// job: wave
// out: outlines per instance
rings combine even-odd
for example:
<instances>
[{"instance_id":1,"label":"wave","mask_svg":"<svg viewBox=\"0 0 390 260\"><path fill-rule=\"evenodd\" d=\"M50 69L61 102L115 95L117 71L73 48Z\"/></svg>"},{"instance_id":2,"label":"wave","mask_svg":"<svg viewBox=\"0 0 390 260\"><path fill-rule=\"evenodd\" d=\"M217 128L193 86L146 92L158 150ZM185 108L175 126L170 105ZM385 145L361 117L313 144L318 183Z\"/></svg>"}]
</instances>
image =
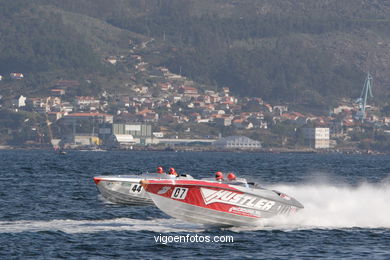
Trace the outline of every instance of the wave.
<instances>
[{"instance_id":1,"label":"wave","mask_svg":"<svg viewBox=\"0 0 390 260\"><path fill-rule=\"evenodd\" d=\"M163 233L174 232L200 232L204 230L201 225L191 224L174 219L161 219L143 220L127 218L115 218L117 219L103 220L65 220L35 221L26 220L14 221L0 221L0 233L38 232L43 231L59 231L72 234L75 233L88 233L112 231L150 231Z\"/></svg>"}]
</instances>

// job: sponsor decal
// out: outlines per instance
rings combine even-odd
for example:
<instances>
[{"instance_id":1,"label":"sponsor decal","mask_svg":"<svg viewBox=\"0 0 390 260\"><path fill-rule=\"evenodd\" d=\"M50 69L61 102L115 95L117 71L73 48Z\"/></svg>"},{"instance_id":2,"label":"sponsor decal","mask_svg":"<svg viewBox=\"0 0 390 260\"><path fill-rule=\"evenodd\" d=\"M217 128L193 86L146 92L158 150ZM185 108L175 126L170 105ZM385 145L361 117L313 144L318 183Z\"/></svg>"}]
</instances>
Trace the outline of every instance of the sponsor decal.
<instances>
[{"instance_id":1,"label":"sponsor decal","mask_svg":"<svg viewBox=\"0 0 390 260\"><path fill-rule=\"evenodd\" d=\"M221 203L239 206L244 206L244 207L256 209L265 211L269 211L275 204L275 202L266 199L260 198L253 196L244 194L240 194L235 192L224 190L216 190L205 188L201 188L201 193L203 198L206 205L213 203Z\"/></svg>"},{"instance_id":2,"label":"sponsor decal","mask_svg":"<svg viewBox=\"0 0 390 260\"><path fill-rule=\"evenodd\" d=\"M261 212L257 210L244 208L238 207L231 207L229 210L229 212L240 215L246 216L257 217L261 217Z\"/></svg>"},{"instance_id":3,"label":"sponsor decal","mask_svg":"<svg viewBox=\"0 0 390 260\"><path fill-rule=\"evenodd\" d=\"M165 186L161 188L157 193L158 194L160 194L158 195L164 194L169 191L171 187L167 186Z\"/></svg>"}]
</instances>

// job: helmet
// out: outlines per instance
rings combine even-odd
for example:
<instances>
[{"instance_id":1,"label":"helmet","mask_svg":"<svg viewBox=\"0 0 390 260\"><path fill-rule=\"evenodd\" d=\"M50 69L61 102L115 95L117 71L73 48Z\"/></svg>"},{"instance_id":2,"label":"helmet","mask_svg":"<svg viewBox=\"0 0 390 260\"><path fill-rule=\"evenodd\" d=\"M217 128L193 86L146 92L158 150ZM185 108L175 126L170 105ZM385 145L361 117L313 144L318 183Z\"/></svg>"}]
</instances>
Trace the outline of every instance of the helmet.
<instances>
[{"instance_id":1,"label":"helmet","mask_svg":"<svg viewBox=\"0 0 390 260\"><path fill-rule=\"evenodd\" d=\"M169 174L176 175L177 175L177 174L174 168L170 168L169 170Z\"/></svg>"},{"instance_id":2,"label":"helmet","mask_svg":"<svg viewBox=\"0 0 390 260\"><path fill-rule=\"evenodd\" d=\"M236 175L233 173L229 173L227 177L229 179L227 180L233 181L231 180L236 180Z\"/></svg>"},{"instance_id":3,"label":"helmet","mask_svg":"<svg viewBox=\"0 0 390 260\"><path fill-rule=\"evenodd\" d=\"M223 173L218 171L218 172L215 173L215 176L216 180L222 180L223 178Z\"/></svg>"},{"instance_id":4,"label":"helmet","mask_svg":"<svg viewBox=\"0 0 390 260\"><path fill-rule=\"evenodd\" d=\"M157 167L157 173L164 173L163 168L161 167Z\"/></svg>"}]
</instances>

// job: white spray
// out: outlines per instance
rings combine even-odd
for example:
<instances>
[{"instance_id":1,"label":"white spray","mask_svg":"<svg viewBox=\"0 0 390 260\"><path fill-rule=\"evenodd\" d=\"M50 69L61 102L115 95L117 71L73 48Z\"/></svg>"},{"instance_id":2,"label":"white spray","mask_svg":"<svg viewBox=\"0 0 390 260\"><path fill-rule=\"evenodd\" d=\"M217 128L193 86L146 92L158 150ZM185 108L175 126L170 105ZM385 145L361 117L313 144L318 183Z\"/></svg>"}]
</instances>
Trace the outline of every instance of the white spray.
<instances>
[{"instance_id":1,"label":"white spray","mask_svg":"<svg viewBox=\"0 0 390 260\"><path fill-rule=\"evenodd\" d=\"M385 183L373 184L363 183L355 187L349 185L315 184L307 184L295 186L287 185L275 185L270 188L282 191L285 193L294 197L306 207L294 216L286 216L270 219L263 222L264 227L293 229L320 228L332 229L335 228L350 228L354 227L365 228L390 228L390 183Z\"/></svg>"}]
</instances>

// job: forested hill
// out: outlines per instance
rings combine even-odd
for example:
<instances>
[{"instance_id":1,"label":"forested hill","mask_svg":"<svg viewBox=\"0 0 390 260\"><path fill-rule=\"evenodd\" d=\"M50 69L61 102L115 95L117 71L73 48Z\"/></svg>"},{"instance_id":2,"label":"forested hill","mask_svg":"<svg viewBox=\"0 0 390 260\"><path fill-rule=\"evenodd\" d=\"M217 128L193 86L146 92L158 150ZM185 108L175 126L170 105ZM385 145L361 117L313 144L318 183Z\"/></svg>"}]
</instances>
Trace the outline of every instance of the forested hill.
<instances>
[{"instance_id":1,"label":"forested hill","mask_svg":"<svg viewBox=\"0 0 390 260\"><path fill-rule=\"evenodd\" d=\"M0 74L13 70L34 72L60 70L92 73L104 69L101 57L108 53L121 52L125 47L126 39L140 40L150 38L155 39L142 54L151 64L168 66L173 72L179 72L201 83L230 87L238 94L260 96L268 100L326 106L329 102L341 97L356 98L359 94L367 71L371 72L375 79L374 93L378 101L389 101L390 67L390 2L375 0L333 0L323 1L301 0L166 0L110 0L38 0L34 1L14 0L0 0L0 34ZM85 18L96 27L106 26L110 37L97 30L88 30L88 34L79 29L85 27Z\"/></svg>"},{"instance_id":2,"label":"forested hill","mask_svg":"<svg viewBox=\"0 0 390 260\"><path fill-rule=\"evenodd\" d=\"M92 71L99 68L99 59L89 47L84 39L77 34L74 30L65 26L62 21L57 15L46 12L31 1L23 1L14 0L10 1L1 1L0 16L1 16L0 25L1 34L0 41L0 73L19 72L30 73L53 70L54 69L70 69L84 67L86 71Z\"/></svg>"}]
</instances>

